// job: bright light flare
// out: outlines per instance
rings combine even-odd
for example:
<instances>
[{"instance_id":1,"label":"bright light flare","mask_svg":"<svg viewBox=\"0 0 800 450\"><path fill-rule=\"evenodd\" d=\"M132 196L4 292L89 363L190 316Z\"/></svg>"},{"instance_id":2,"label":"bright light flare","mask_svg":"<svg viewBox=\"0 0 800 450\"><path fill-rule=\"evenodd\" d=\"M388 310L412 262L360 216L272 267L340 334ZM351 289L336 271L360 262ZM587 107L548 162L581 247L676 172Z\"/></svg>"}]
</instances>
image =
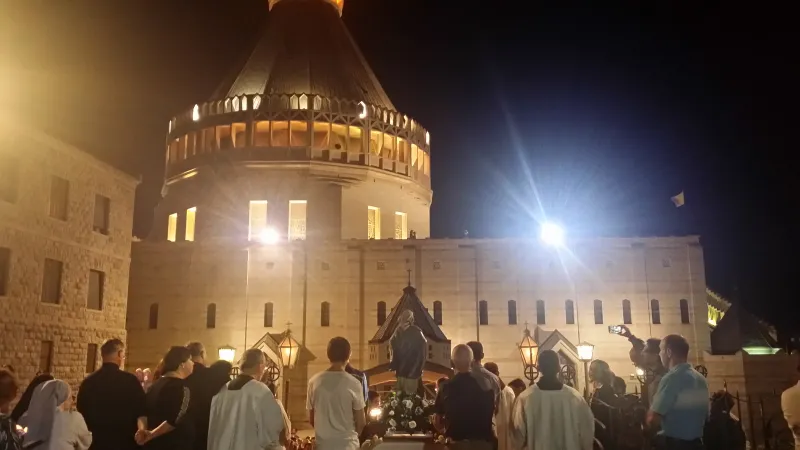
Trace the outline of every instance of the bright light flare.
<instances>
[{"instance_id":1,"label":"bright light flare","mask_svg":"<svg viewBox=\"0 0 800 450\"><path fill-rule=\"evenodd\" d=\"M382 413L382 409L378 407L377 407L370 409L369 413L370 417L374 419L378 419L381 417Z\"/></svg>"},{"instance_id":2,"label":"bright light flare","mask_svg":"<svg viewBox=\"0 0 800 450\"><path fill-rule=\"evenodd\" d=\"M551 222L547 222L542 225L540 232L540 239L547 244L555 247L559 247L564 245L565 233L564 229L557 224Z\"/></svg>"},{"instance_id":3,"label":"bright light flare","mask_svg":"<svg viewBox=\"0 0 800 450\"><path fill-rule=\"evenodd\" d=\"M258 235L258 239L261 243L266 244L276 244L280 240L280 236L278 232L273 228L269 227L262 230Z\"/></svg>"},{"instance_id":4,"label":"bright light flare","mask_svg":"<svg viewBox=\"0 0 800 450\"><path fill-rule=\"evenodd\" d=\"M358 117L359 119L363 119L367 117L367 108L366 104L363 101L359 103L359 112Z\"/></svg>"},{"instance_id":5,"label":"bright light flare","mask_svg":"<svg viewBox=\"0 0 800 450\"><path fill-rule=\"evenodd\" d=\"M644 376L645 373L643 369L639 367L636 367L635 371L636 375L640 377Z\"/></svg>"}]
</instances>

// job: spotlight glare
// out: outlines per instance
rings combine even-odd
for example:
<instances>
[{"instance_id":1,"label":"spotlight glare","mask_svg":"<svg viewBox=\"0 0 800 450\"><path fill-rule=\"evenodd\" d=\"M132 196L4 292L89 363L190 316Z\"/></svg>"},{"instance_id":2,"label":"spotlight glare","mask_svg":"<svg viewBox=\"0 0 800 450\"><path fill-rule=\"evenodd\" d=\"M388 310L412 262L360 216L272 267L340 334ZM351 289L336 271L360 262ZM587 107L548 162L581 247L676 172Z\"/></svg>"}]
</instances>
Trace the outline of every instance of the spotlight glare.
<instances>
[{"instance_id":1,"label":"spotlight glare","mask_svg":"<svg viewBox=\"0 0 800 450\"><path fill-rule=\"evenodd\" d=\"M558 247L563 246L564 242L564 237L565 233L562 227L552 222L549 222L542 225L540 233L540 237L544 243L551 246Z\"/></svg>"},{"instance_id":2,"label":"spotlight glare","mask_svg":"<svg viewBox=\"0 0 800 450\"><path fill-rule=\"evenodd\" d=\"M264 244L274 244L278 242L280 238L280 236L277 231L273 228L266 228L260 232L258 236L259 241Z\"/></svg>"}]
</instances>

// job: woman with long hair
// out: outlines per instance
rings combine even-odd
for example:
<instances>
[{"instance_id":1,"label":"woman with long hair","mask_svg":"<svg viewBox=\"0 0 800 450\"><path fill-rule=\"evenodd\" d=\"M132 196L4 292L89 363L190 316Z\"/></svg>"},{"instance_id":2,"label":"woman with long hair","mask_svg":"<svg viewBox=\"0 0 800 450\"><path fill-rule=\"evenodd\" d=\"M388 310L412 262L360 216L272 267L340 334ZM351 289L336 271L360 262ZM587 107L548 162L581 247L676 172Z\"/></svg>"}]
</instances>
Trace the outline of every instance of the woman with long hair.
<instances>
[{"instance_id":1,"label":"woman with long hair","mask_svg":"<svg viewBox=\"0 0 800 450\"><path fill-rule=\"evenodd\" d=\"M29 428L24 438L24 448L30 448L35 447L42 450L87 450L92 443L92 436L88 429L83 417L78 411L72 411L72 394L70 386L63 380L54 379L42 383L33 393L28 410L20 420L20 426Z\"/></svg>"},{"instance_id":2,"label":"woman with long hair","mask_svg":"<svg viewBox=\"0 0 800 450\"><path fill-rule=\"evenodd\" d=\"M194 424L187 416L187 412L190 399L190 392L184 381L192 372L194 366L190 352L186 347L178 346L172 346L163 359L163 369L161 377L151 386L146 395L147 424L155 428L138 431L135 436L136 442L140 445L145 445L147 450L191 450L194 438Z\"/></svg>"},{"instance_id":3,"label":"woman with long hair","mask_svg":"<svg viewBox=\"0 0 800 450\"><path fill-rule=\"evenodd\" d=\"M43 383L55 379L52 375L45 373L36 376L29 384L11 413L11 418L17 423L28 409L35 389Z\"/></svg>"}]
</instances>

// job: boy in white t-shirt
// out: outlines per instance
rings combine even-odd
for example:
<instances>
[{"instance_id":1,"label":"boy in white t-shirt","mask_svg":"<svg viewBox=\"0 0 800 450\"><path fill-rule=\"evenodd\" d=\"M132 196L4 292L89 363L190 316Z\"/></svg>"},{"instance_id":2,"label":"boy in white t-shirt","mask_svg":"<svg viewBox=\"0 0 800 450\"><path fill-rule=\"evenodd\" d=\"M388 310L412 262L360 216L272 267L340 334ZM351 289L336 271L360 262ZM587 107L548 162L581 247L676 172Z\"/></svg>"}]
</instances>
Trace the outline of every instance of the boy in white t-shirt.
<instances>
[{"instance_id":1,"label":"boy in white t-shirt","mask_svg":"<svg viewBox=\"0 0 800 450\"><path fill-rule=\"evenodd\" d=\"M308 382L307 408L310 412L310 421L315 430L317 450L359 450L359 436L365 425L366 419L364 410L365 404L361 385L358 380L344 370L351 355L351 345L344 337L334 337L328 344L327 355L331 364L330 368L313 376Z\"/></svg>"}]
</instances>

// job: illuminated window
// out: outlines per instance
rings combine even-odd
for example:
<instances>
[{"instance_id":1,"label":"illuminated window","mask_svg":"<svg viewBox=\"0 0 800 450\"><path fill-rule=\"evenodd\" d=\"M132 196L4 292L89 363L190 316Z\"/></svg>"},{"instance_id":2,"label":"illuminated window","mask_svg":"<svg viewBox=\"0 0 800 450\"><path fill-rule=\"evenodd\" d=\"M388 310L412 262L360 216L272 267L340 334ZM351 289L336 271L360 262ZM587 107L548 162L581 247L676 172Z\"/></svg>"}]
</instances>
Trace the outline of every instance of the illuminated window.
<instances>
[{"instance_id":1,"label":"illuminated window","mask_svg":"<svg viewBox=\"0 0 800 450\"><path fill-rule=\"evenodd\" d=\"M330 129L331 127L329 123L321 122L313 122L313 149L328 150L330 143Z\"/></svg>"},{"instance_id":2,"label":"illuminated window","mask_svg":"<svg viewBox=\"0 0 800 450\"><path fill-rule=\"evenodd\" d=\"M541 325L546 323L545 306L545 304L543 300L537 300L536 303L536 316L537 324Z\"/></svg>"},{"instance_id":3,"label":"illuminated window","mask_svg":"<svg viewBox=\"0 0 800 450\"><path fill-rule=\"evenodd\" d=\"M347 150L347 139L348 141L347 132L347 126L343 125L335 124L331 124L331 132L329 141L330 149L333 150L340 150L342 151Z\"/></svg>"},{"instance_id":4,"label":"illuminated window","mask_svg":"<svg viewBox=\"0 0 800 450\"><path fill-rule=\"evenodd\" d=\"M688 302L686 299L681 299L680 302L680 309L681 323L684 324L689 324L690 320Z\"/></svg>"},{"instance_id":5,"label":"illuminated window","mask_svg":"<svg viewBox=\"0 0 800 450\"><path fill-rule=\"evenodd\" d=\"M440 301L434 301L433 306L434 313L433 314L434 321L436 325L442 325L442 302Z\"/></svg>"},{"instance_id":6,"label":"illuminated window","mask_svg":"<svg viewBox=\"0 0 800 450\"><path fill-rule=\"evenodd\" d=\"M418 145L412 144L411 146L410 161L410 165L414 167L417 163L417 158L419 153L418 149Z\"/></svg>"},{"instance_id":7,"label":"illuminated window","mask_svg":"<svg viewBox=\"0 0 800 450\"><path fill-rule=\"evenodd\" d=\"M516 325L517 323L517 304L515 300L509 300L508 303L508 324L511 325Z\"/></svg>"},{"instance_id":8,"label":"illuminated window","mask_svg":"<svg viewBox=\"0 0 800 450\"><path fill-rule=\"evenodd\" d=\"M368 239L381 239L380 228L380 208L369 206L368 209Z\"/></svg>"},{"instance_id":9,"label":"illuminated window","mask_svg":"<svg viewBox=\"0 0 800 450\"><path fill-rule=\"evenodd\" d=\"M372 130L370 132L369 153L380 156L384 140L381 132Z\"/></svg>"},{"instance_id":10,"label":"illuminated window","mask_svg":"<svg viewBox=\"0 0 800 450\"><path fill-rule=\"evenodd\" d=\"M260 121L255 124L255 130L253 140L253 145L257 147L269 147L270 143L269 138L270 121Z\"/></svg>"},{"instance_id":11,"label":"illuminated window","mask_svg":"<svg viewBox=\"0 0 800 450\"><path fill-rule=\"evenodd\" d=\"M384 323L386 319L386 303L382 301L380 301L377 305L377 325L381 327Z\"/></svg>"},{"instance_id":12,"label":"illuminated window","mask_svg":"<svg viewBox=\"0 0 800 450\"><path fill-rule=\"evenodd\" d=\"M602 301L597 299L595 300L594 301L594 318L595 324L603 324L603 308Z\"/></svg>"},{"instance_id":13,"label":"illuminated window","mask_svg":"<svg viewBox=\"0 0 800 450\"><path fill-rule=\"evenodd\" d=\"M291 132L290 137L290 145L293 147L309 146L309 133L308 122L302 121L290 121L290 128Z\"/></svg>"},{"instance_id":14,"label":"illuminated window","mask_svg":"<svg viewBox=\"0 0 800 450\"><path fill-rule=\"evenodd\" d=\"M249 240L257 239L267 228L267 210L268 202L265 200L259 200L255 201L250 201L249 208Z\"/></svg>"},{"instance_id":15,"label":"illuminated window","mask_svg":"<svg viewBox=\"0 0 800 450\"><path fill-rule=\"evenodd\" d=\"M193 109L192 114L192 120L196 122L200 120L200 112L199 105L196 104Z\"/></svg>"},{"instance_id":16,"label":"illuminated window","mask_svg":"<svg viewBox=\"0 0 800 450\"><path fill-rule=\"evenodd\" d=\"M566 300L565 304L565 308L566 324L575 324L575 320L574 303L572 300Z\"/></svg>"},{"instance_id":17,"label":"illuminated window","mask_svg":"<svg viewBox=\"0 0 800 450\"><path fill-rule=\"evenodd\" d=\"M655 324L661 324L660 315L660 305L658 300L656 299L652 299L651 302L651 311L652 323Z\"/></svg>"},{"instance_id":18,"label":"illuminated window","mask_svg":"<svg viewBox=\"0 0 800 450\"><path fill-rule=\"evenodd\" d=\"M302 240L306 239L306 225L307 205L307 201L303 200L293 200L289 202L289 228L288 232L289 240Z\"/></svg>"},{"instance_id":19,"label":"illuminated window","mask_svg":"<svg viewBox=\"0 0 800 450\"><path fill-rule=\"evenodd\" d=\"M196 210L196 206L191 208L187 209L186 216L185 239L187 241L194 241L195 237L195 230Z\"/></svg>"},{"instance_id":20,"label":"illuminated window","mask_svg":"<svg viewBox=\"0 0 800 450\"><path fill-rule=\"evenodd\" d=\"M272 122L271 147L289 147L289 133L288 122L284 121L278 122Z\"/></svg>"},{"instance_id":21,"label":"illuminated window","mask_svg":"<svg viewBox=\"0 0 800 450\"><path fill-rule=\"evenodd\" d=\"M302 94L299 98L299 108L304 110L309 108L308 107L308 98L306 94Z\"/></svg>"},{"instance_id":22,"label":"illuminated window","mask_svg":"<svg viewBox=\"0 0 800 450\"><path fill-rule=\"evenodd\" d=\"M233 123L231 126L231 135L233 139L233 143L236 148L241 148L246 147L247 143L246 132L246 123Z\"/></svg>"},{"instance_id":23,"label":"illuminated window","mask_svg":"<svg viewBox=\"0 0 800 450\"><path fill-rule=\"evenodd\" d=\"M394 238L397 239L407 239L408 235L407 214L400 212L395 212L395 220L394 229L395 227Z\"/></svg>"},{"instance_id":24,"label":"illuminated window","mask_svg":"<svg viewBox=\"0 0 800 450\"><path fill-rule=\"evenodd\" d=\"M222 126L217 126L216 129L217 147L221 150L225 150L232 149L234 146L231 127L230 125L226 125Z\"/></svg>"},{"instance_id":25,"label":"illuminated window","mask_svg":"<svg viewBox=\"0 0 800 450\"><path fill-rule=\"evenodd\" d=\"M481 300L479 303L479 324L482 325L488 325L488 304L486 300Z\"/></svg>"},{"instance_id":26,"label":"illuminated window","mask_svg":"<svg viewBox=\"0 0 800 450\"><path fill-rule=\"evenodd\" d=\"M349 131L348 152L353 153L362 153L362 128L354 126L350 126Z\"/></svg>"},{"instance_id":27,"label":"illuminated window","mask_svg":"<svg viewBox=\"0 0 800 450\"><path fill-rule=\"evenodd\" d=\"M623 323L626 324L632 324L631 309L631 305L629 300L625 299L622 303L623 309Z\"/></svg>"},{"instance_id":28,"label":"illuminated window","mask_svg":"<svg viewBox=\"0 0 800 450\"><path fill-rule=\"evenodd\" d=\"M176 212L168 216L168 224L167 237L168 241L174 242L176 241L177 225L177 221L178 217Z\"/></svg>"}]
</instances>

